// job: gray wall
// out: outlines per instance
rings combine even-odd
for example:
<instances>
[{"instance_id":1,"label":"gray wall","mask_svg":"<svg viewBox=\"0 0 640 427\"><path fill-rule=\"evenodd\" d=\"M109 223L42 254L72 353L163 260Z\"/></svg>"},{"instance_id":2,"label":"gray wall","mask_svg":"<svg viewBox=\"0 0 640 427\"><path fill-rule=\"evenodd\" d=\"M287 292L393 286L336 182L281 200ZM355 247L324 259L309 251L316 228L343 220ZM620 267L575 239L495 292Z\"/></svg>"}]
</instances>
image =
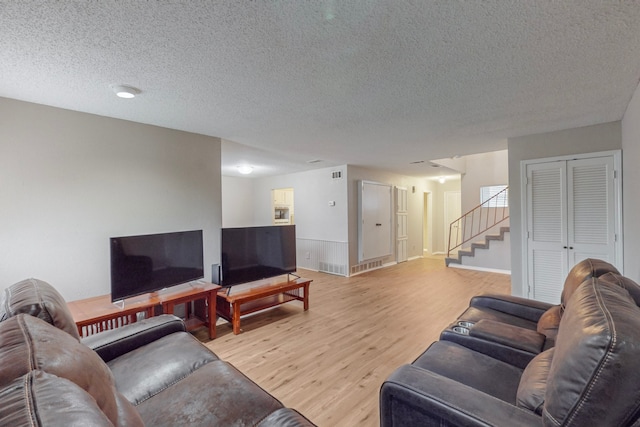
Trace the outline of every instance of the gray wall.
<instances>
[{"instance_id":1,"label":"gray wall","mask_svg":"<svg viewBox=\"0 0 640 427\"><path fill-rule=\"evenodd\" d=\"M621 121L553 132L508 139L510 225L511 229L511 266L512 294L517 295L523 295L522 268L521 254L524 249L524 243L522 239L523 226L521 222L522 211L521 202L521 167L520 162L524 160L538 159L575 154L617 150L622 148L621 133ZM625 186L629 183L623 182Z\"/></svg>"},{"instance_id":2,"label":"gray wall","mask_svg":"<svg viewBox=\"0 0 640 427\"><path fill-rule=\"evenodd\" d=\"M640 86L638 86L625 114L622 121L623 175L623 209L624 259L625 275L640 283L640 263L638 259L640 255L640 222L638 218L640 211L640 169L638 165L640 161Z\"/></svg>"},{"instance_id":3,"label":"gray wall","mask_svg":"<svg viewBox=\"0 0 640 427\"><path fill-rule=\"evenodd\" d=\"M0 289L25 278L34 277L50 282L69 300L110 293L110 270L109 237L197 229L204 229L205 272L214 259L219 259L219 231L221 223L220 139L13 100L0 97Z\"/></svg>"},{"instance_id":4,"label":"gray wall","mask_svg":"<svg viewBox=\"0 0 640 427\"><path fill-rule=\"evenodd\" d=\"M253 226L255 221L254 218L254 179L250 178L238 177L222 176L222 186L221 190L222 194L222 227L227 228Z\"/></svg>"}]
</instances>

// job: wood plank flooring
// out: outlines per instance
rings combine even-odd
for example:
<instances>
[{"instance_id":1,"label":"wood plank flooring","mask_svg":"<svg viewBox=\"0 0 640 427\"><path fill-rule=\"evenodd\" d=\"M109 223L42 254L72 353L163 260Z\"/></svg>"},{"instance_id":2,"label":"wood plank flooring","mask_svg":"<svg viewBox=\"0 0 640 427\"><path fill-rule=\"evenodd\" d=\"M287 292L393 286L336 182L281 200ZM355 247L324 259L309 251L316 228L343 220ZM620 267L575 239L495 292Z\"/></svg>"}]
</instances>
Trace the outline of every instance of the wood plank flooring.
<instances>
[{"instance_id":1,"label":"wood plank flooring","mask_svg":"<svg viewBox=\"0 0 640 427\"><path fill-rule=\"evenodd\" d=\"M472 296L483 292L510 293L510 275L446 268L442 257L427 257L347 278L305 270L297 272L304 277L313 279L310 289L310 310L303 311L301 302L293 302L243 318L241 324L243 333L234 336L227 322L217 325L217 338L210 342L199 334L199 338L222 359L228 361L287 406L298 410L318 426L325 427L379 426L378 404L379 388L388 375L401 365L414 361L464 309Z\"/></svg>"}]
</instances>

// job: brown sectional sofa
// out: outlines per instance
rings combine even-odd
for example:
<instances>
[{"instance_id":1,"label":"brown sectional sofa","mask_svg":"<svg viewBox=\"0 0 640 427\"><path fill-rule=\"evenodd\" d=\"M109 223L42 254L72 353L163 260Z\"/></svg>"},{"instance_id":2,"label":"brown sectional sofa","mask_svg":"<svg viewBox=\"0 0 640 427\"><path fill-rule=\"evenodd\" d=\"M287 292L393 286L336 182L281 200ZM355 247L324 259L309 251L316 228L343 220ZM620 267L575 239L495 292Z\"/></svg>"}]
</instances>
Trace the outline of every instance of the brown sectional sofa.
<instances>
[{"instance_id":1,"label":"brown sectional sofa","mask_svg":"<svg viewBox=\"0 0 640 427\"><path fill-rule=\"evenodd\" d=\"M15 426L181 426L314 426L311 422L294 410L287 408L230 364L221 360L185 330L183 322L175 316L162 315L80 340L72 318L61 295L45 282L29 279L7 288L0 300L0 425Z\"/></svg>"},{"instance_id":2,"label":"brown sectional sofa","mask_svg":"<svg viewBox=\"0 0 640 427\"><path fill-rule=\"evenodd\" d=\"M599 260L585 260L571 272L566 282L562 305L557 308L522 299L513 300L507 312L497 309L504 306L502 302L491 306L470 307L459 319L468 320L469 311L477 316L469 327L470 331L485 318L480 315L488 313L496 328L494 334L469 340L449 339L446 333L412 363L400 367L385 380L380 391L381 426L599 426L640 426L640 416L640 287L630 279L620 275L613 267ZM511 358L510 344L519 349L522 345L522 335L540 334L541 347L531 352L525 364L521 357ZM557 330L552 339L543 333L555 322L541 317L547 312L556 312L551 319L557 319ZM546 324L542 331L537 330L541 318ZM517 323L524 318L531 324ZM508 320L519 317L515 325ZM502 350L510 356L500 358ZM509 334L501 335L505 326ZM539 315L530 315L538 309ZM585 279L578 283L573 279Z\"/></svg>"}]
</instances>

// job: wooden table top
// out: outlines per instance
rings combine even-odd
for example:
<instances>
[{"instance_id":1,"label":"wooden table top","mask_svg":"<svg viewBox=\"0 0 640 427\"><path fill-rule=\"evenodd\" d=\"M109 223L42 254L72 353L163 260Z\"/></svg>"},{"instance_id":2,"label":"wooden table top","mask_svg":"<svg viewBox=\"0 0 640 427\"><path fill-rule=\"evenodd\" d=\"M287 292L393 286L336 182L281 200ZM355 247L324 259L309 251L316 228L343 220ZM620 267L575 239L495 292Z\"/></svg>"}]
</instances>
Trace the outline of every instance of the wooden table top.
<instances>
[{"instance_id":1,"label":"wooden table top","mask_svg":"<svg viewBox=\"0 0 640 427\"><path fill-rule=\"evenodd\" d=\"M205 282L192 282L164 289L160 291L145 294L125 299L123 307L112 302L110 294L102 295L69 302L67 304L76 323L103 318L111 318L116 314L123 315L144 310L171 300L187 297L191 295L213 291L217 291L221 286Z\"/></svg>"}]
</instances>

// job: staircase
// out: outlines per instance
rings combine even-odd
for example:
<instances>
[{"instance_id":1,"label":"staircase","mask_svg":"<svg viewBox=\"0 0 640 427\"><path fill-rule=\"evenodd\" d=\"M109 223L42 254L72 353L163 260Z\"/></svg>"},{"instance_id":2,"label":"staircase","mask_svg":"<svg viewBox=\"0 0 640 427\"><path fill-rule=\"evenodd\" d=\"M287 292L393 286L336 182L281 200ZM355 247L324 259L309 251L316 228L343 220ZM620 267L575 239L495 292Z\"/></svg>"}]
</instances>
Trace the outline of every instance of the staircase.
<instances>
[{"instance_id":1,"label":"staircase","mask_svg":"<svg viewBox=\"0 0 640 427\"><path fill-rule=\"evenodd\" d=\"M445 263L448 268L450 264L467 265L474 266L475 263L468 258L475 258L477 250L489 250L491 246L491 242L509 242L510 227L507 226L499 228L499 234L484 235L484 241L481 241L472 243L469 249L460 250L457 252L457 256L449 256L445 258ZM511 260L505 259L505 256L499 256L504 265L486 265L484 266L492 269L507 270L511 268L503 268L508 266ZM467 262L463 261L463 257L467 257Z\"/></svg>"},{"instance_id":2,"label":"staircase","mask_svg":"<svg viewBox=\"0 0 640 427\"><path fill-rule=\"evenodd\" d=\"M510 271L510 235L508 226L497 227L497 225L509 219L508 196L508 186L451 223L449 229L449 242L445 262L447 267L453 264L460 266L464 265L478 269L493 269ZM498 245L502 251L491 257L485 256L491 265L483 265L478 261L472 261L476 256L476 251L489 249L492 241L506 243ZM484 238L483 241L471 243L469 249L463 249L463 245L476 238ZM499 234L486 234L490 230L499 230ZM458 249L456 255L452 256L454 250ZM466 257L467 261L463 263L463 257Z\"/></svg>"}]
</instances>

